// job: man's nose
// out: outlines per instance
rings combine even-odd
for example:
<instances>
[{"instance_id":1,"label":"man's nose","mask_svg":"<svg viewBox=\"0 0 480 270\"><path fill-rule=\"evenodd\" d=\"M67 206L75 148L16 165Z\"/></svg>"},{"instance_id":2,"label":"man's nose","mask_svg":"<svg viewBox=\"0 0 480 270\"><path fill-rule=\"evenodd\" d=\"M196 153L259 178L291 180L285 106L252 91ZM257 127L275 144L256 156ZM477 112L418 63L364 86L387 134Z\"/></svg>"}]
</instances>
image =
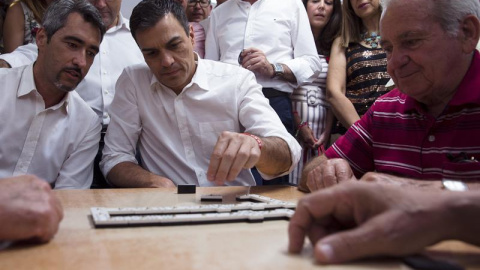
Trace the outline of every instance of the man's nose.
<instances>
[{"instance_id":1,"label":"man's nose","mask_svg":"<svg viewBox=\"0 0 480 270\"><path fill-rule=\"evenodd\" d=\"M74 65L80 68L82 68L86 67L87 63L87 52L84 50L79 50L74 56L72 62Z\"/></svg>"},{"instance_id":2,"label":"man's nose","mask_svg":"<svg viewBox=\"0 0 480 270\"><path fill-rule=\"evenodd\" d=\"M99 9L104 8L106 5L107 7L107 1L105 0L91 0L90 2L96 7Z\"/></svg>"},{"instance_id":3,"label":"man's nose","mask_svg":"<svg viewBox=\"0 0 480 270\"><path fill-rule=\"evenodd\" d=\"M408 63L409 59L408 55L402 50L400 49L396 48L392 49L387 58L387 68L391 70L394 70L403 66Z\"/></svg>"},{"instance_id":4,"label":"man's nose","mask_svg":"<svg viewBox=\"0 0 480 270\"><path fill-rule=\"evenodd\" d=\"M162 66L167 68L171 66L175 61L173 57L170 53L162 53L160 57L160 62Z\"/></svg>"}]
</instances>

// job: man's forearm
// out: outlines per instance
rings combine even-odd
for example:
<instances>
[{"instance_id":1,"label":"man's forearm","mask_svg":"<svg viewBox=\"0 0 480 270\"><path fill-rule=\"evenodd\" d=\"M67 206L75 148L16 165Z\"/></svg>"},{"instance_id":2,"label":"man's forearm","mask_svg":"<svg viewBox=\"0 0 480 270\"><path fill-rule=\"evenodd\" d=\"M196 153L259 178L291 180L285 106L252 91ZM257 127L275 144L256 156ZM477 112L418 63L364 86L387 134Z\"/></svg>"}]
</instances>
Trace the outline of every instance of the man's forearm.
<instances>
[{"instance_id":1,"label":"man's forearm","mask_svg":"<svg viewBox=\"0 0 480 270\"><path fill-rule=\"evenodd\" d=\"M110 183L117 187L142 188L159 187L163 187L168 186L168 182L172 183L169 179L156 175L144 169L138 165L134 163L130 162L123 162L114 166L108 174L107 178Z\"/></svg>"},{"instance_id":2,"label":"man's forearm","mask_svg":"<svg viewBox=\"0 0 480 270\"><path fill-rule=\"evenodd\" d=\"M297 80L294 74L291 70L287 65L283 64L284 70L284 74L283 76L285 80L292 83L296 83L297 81Z\"/></svg>"},{"instance_id":3,"label":"man's forearm","mask_svg":"<svg viewBox=\"0 0 480 270\"><path fill-rule=\"evenodd\" d=\"M292 163L290 149L287 143L283 139L276 137L266 137L261 139L263 144L262 146L260 158L256 165L257 169L263 173L269 175L278 175L282 173L287 171L290 167Z\"/></svg>"}]
</instances>

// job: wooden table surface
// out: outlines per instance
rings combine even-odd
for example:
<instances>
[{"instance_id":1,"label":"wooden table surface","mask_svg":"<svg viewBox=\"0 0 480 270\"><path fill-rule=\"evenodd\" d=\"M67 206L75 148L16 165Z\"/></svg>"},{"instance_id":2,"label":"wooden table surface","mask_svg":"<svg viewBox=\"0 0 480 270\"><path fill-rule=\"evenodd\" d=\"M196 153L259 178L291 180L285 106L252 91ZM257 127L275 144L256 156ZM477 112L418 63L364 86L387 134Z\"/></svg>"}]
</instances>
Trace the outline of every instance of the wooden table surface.
<instances>
[{"instance_id":1,"label":"wooden table surface","mask_svg":"<svg viewBox=\"0 0 480 270\"><path fill-rule=\"evenodd\" d=\"M234 201L234 195L245 193L246 187L219 187L215 188L197 188L197 194L177 194L176 189L115 189L93 190L69 190L55 191L62 203L65 215L57 234L49 243L41 245L16 244L0 251L0 269L103 269L179 269L183 270L240 269L244 270L271 269L400 269L410 269L395 259L375 259L343 265L329 266L318 265L314 262L310 245L306 244L304 251L301 255L292 255L287 253L288 237L287 233L288 221L266 221L262 223L233 223L194 225L111 228L95 229L90 216L90 207L138 207L191 205L198 204L201 194L224 194L228 203ZM480 249L459 242L449 241L440 244L427 251L436 257L460 262L468 269L480 269ZM250 192L286 201L295 202L304 194L291 187L252 187Z\"/></svg>"}]
</instances>

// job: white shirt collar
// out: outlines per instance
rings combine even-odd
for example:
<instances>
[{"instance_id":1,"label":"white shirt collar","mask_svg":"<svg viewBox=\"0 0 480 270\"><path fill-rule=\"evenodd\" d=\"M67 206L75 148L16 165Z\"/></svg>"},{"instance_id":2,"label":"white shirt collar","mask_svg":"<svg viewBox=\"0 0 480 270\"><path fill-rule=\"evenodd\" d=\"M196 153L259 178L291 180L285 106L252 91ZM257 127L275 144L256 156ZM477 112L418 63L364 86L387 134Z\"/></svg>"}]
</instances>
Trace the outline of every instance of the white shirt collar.
<instances>
[{"instance_id":1,"label":"white shirt collar","mask_svg":"<svg viewBox=\"0 0 480 270\"><path fill-rule=\"evenodd\" d=\"M31 64L25 67L25 68L22 75L23 79L20 81L17 93L17 97L19 98L23 96L25 96L33 92L40 94L37 89L35 83L33 69L35 62ZM70 93L67 93L61 101L47 109L55 110L59 108L64 107L65 111L68 115L68 106L70 97Z\"/></svg>"},{"instance_id":2,"label":"white shirt collar","mask_svg":"<svg viewBox=\"0 0 480 270\"><path fill-rule=\"evenodd\" d=\"M107 30L107 32L113 32L122 29L126 29L129 31L130 31L129 20L122 16L121 12L119 12L119 18L117 23L118 24L113 27Z\"/></svg>"}]
</instances>

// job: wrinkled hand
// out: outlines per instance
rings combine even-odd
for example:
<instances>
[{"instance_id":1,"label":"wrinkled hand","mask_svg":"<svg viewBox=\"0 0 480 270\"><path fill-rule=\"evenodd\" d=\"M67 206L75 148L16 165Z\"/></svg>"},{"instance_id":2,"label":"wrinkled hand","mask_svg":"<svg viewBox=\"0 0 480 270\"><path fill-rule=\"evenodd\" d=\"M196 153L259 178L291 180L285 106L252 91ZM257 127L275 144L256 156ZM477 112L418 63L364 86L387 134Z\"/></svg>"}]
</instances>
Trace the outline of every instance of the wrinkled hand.
<instances>
[{"instance_id":1,"label":"wrinkled hand","mask_svg":"<svg viewBox=\"0 0 480 270\"><path fill-rule=\"evenodd\" d=\"M311 192L332 186L344 181L352 181L356 179L351 168L349 164L346 160L342 159L329 159L324 161L319 164L315 168L308 172L307 179L307 186Z\"/></svg>"},{"instance_id":2,"label":"wrinkled hand","mask_svg":"<svg viewBox=\"0 0 480 270\"><path fill-rule=\"evenodd\" d=\"M271 77L274 75L274 70L264 53L260 50L255 48L250 48L242 50L241 56L243 60L241 66L253 72L257 75L261 75Z\"/></svg>"},{"instance_id":3,"label":"wrinkled hand","mask_svg":"<svg viewBox=\"0 0 480 270\"><path fill-rule=\"evenodd\" d=\"M323 263L340 263L371 256L380 255L390 255L397 256L415 253L427 246L445 239L453 226L445 223L453 219L449 216L449 211L439 203L439 192L406 191L397 187L363 182L351 182L313 193L301 199L289 224L289 251L293 253L299 253L303 248L305 236L308 236L314 248L314 255L317 261Z\"/></svg>"},{"instance_id":4,"label":"wrinkled hand","mask_svg":"<svg viewBox=\"0 0 480 270\"><path fill-rule=\"evenodd\" d=\"M48 241L54 236L58 229L59 223L63 217L63 210L61 204L52 191L50 185L46 182L34 176L28 175L4 179L0 179L0 240L13 240L30 239L42 242Z\"/></svg>"},{"instance_id":5,"label":"wrinkled hand","mask_svg":"<svg viewBox=\"0 0 480 270\"><path fill-rule=\"evenodd\" d=\"M248 135L232 132L224 131L218 139L213 151L207 173L207 177L209 181L213 181L218 185L223 185L225 181L234 181L242 169L248 169L253 167L260 160L261 151L257 142L255 139Z\"/></svg>"}]
</instances>

